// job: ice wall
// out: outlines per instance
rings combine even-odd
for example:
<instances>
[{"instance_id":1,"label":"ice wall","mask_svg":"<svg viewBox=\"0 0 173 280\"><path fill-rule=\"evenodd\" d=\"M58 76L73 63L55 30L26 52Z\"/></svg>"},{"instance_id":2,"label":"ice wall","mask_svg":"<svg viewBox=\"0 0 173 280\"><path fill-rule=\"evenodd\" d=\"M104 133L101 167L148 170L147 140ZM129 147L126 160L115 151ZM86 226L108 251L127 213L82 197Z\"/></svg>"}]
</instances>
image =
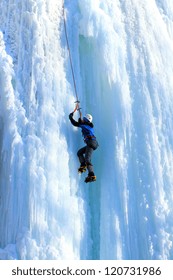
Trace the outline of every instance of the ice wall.
<instances>
[{"instance_id":1,"label":"ice wall","mask_svg":"<svg viewBox=\"0 0 173 280\"><path fill-rule=\"evenodd\" d=\"M173 66L172 56L173 50L173 5L171 1L137 0L126 1L110 0L65 0L65 12L69 39L78 93L83 113L92 113L96 132L100 146L92 158L97 178L96 183L85 185L83 174L80 178L77 173L78 163L76 156L77 149L83 145L80 133L73 129L68 119L68 115L73 109L75 100L67 48L63 29L62 8L63 1L43 0L0 0L0 129L1 133L0 146L0 210L1 214L0 229L0 259L173 259L173 223L173 143L172 130L173 84L172 80Z\"/></svg>"},{"instance_id":2,"label":"ice wall","mask_svg":"<svg viewBox=\"0 0 173 280\"><path fill-rule=\"evenodd\" d=\"M0 76L1 98L1 180L0 188L1 200L0 246L2 258L41 259L62 259L67 258L76 259L80 258L80 242L83 229L83 201L76 195L77 187L76 178L70 179L74 158L70 151L70 142L68 128L69 123L66 112L70 111L69 104L73 105L72 93L65 77L64 63L67 53L61 48L60 43L62 4L62 0L57 3L53 1L9 1L1 1L1 69Z\"/></svg>"},{"instance_id":3,"label":"ice wall","mask_svg":"<svg viewBox=\"0 0 173 280\"><path fill-rule=\"evenodd\" d=\"M123 259L163 259L172 258L172 159L172 78L172 46L172 23L171 12L173 7L170 1L165 2L145 1L141 3L134 1L78 1L80 15L79 20L79 40L73 39L73 52L79 47L79 57L81 84L82 91L86 108L93 113L98 135L100 146L97 156L96 170L98 175L98 184L89 193L92 229L91 234L93 242L92 247L92 257L104 259ZM76 26L76 10L69 9L73 15L73 19L69 14L70 27L73 23L72 34Z\"/></svg>"}]
</instances>

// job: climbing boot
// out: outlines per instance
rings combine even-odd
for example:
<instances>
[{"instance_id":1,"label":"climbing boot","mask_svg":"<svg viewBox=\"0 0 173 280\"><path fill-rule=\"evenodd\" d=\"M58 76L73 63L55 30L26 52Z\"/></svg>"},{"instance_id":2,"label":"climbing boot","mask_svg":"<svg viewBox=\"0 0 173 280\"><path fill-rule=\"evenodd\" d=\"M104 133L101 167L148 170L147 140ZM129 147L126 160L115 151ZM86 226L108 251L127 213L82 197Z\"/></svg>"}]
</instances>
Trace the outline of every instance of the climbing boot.
<instances>
[{"instance_id":1,"label":"climbing boot","mask_svg":"<svg viewBox=\"0 0 173 280\"><path fill-rule=\"evenodd\" d=\"M90 172L87 177L85 179L85 183L92 182L96 181L96 177L92 171L90 175Z\"/></svg>"},{"instance_id":2,"label":"climbing boot","mask_svg":"<svg viewBox=\"0 0 173 280\"><path fill-rule=\"evenodd\" d=\"M85 164L81 164L81 165L78 169L78 173L82 173L86 171L87 167Z\"/></svg>"}]
</instances>

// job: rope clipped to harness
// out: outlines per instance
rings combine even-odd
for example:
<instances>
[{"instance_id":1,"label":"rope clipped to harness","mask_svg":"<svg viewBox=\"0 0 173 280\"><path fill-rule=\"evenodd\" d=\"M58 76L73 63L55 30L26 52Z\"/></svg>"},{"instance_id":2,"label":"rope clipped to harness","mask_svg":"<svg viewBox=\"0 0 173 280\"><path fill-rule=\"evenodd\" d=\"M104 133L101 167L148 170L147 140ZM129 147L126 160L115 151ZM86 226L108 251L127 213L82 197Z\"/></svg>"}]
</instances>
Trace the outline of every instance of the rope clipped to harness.
<instances>
[{"instance_id":1,"label":"rope clipped to harness","mask_svg":"<svg viewBox=\"0 0 173 280\"><path fill-rule=\"evenodd\" d=\"M73 81L74 87L76 98L76 105L74 110L73 113L77 110L79 111L80 116L80 118L82 114L81 113L81 108L79 106L80 101L79 100L77 90L75 78L73 66L72 62L71 51L70 49L68 37L67 30L66 22L65 13L64 0L63 3L63 16L64 28L66 40L69 56L71 70Z\"/></svg>"}]
</instances>

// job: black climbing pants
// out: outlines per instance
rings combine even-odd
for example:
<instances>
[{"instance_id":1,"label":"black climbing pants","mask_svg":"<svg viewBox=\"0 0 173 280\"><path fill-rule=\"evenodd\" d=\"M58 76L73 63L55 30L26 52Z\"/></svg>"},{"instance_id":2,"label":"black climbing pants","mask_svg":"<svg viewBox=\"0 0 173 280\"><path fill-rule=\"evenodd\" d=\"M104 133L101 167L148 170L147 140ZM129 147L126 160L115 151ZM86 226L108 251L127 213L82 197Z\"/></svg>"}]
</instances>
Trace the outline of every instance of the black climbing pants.
<instances>
[{"instance_id":1,"label":"black climbing pants","mask_svg":"<svg viewBox=\"0 0 173 280\"><path fill-rule=\"evenodd\" d=\"M88 140L86 146L78 150L77 155L79 158L80 163L82 164L86 164L87 166L88 171L89 173L93 173L94 172L92 163L91 162L91 158L93 151L97 149L98 145L99 146L97 141L95 140Z\"/></svg>"}]
</instances>

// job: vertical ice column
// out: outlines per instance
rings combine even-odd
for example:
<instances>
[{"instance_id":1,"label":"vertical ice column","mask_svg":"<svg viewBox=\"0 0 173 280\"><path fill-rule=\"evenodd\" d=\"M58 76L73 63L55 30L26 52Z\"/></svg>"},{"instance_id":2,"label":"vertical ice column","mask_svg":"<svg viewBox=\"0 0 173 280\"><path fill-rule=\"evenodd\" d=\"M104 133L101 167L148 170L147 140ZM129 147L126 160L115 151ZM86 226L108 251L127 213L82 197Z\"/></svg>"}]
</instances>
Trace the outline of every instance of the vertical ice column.
<instances>
[{"instance_id":1,"label":"vertical ice column","mask_svg":"<svg viewBox=\"0 0 173 280\"><path fill-rule=\"evenodd\" d=\"M5 123L1 116L1 129L4 134L2 145L1 186L2 212L4 216L0 223L1 233L2 258L37 259L80 259L80 244L83 233L83 200L76 196L77 189L76 174L71 173L73 161L69 159L70 147L67 141L71 142L68 131L69 122L68 117L69 109L73 99L70 87L67 84L64 66L67 54L61 48L62 1L56 3L52 1L24 1L18 3L9 1L8 10L4 16L6 22L3 26L6 47L12 58L9 63L3 63L3 77L10 81L1 83L3 93L10 93L10 106L2 106L7 119ZM11 82L12 68L14 89ZM13 114L14 118L8 116L8 111ZM5 154L4 145L7 150Z\"/></svg>"}]
</instances>

